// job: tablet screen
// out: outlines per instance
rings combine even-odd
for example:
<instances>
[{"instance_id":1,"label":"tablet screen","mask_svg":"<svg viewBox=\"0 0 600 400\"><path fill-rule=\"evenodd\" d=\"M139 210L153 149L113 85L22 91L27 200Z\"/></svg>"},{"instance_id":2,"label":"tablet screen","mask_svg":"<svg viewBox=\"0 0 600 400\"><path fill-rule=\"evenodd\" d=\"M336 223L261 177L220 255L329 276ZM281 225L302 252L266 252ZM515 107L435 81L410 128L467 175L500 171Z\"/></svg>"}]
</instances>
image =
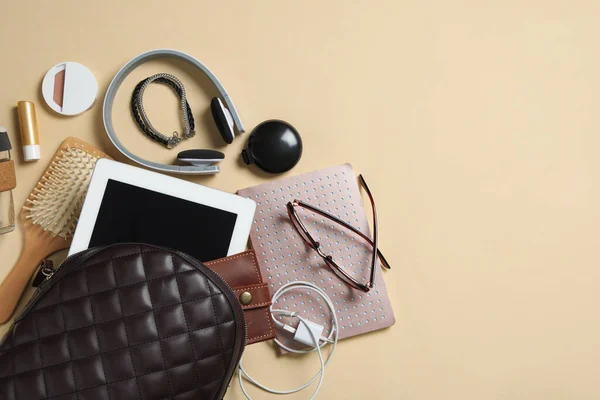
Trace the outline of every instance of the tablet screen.
<instances>
[{"instance_id":1,"label":"tablet screen","mask_svg":"<svg viewBox=\"0 0 600 400\"><path fill-rule=\"evenodd\" d=\"M172 248L189 254L201 261L208 261L227 256L236 223L237 214L193 202L150 190L109 179L101 203L89 245L90 247L129 242L144 243Z\"/></svg>"}]
</instances>

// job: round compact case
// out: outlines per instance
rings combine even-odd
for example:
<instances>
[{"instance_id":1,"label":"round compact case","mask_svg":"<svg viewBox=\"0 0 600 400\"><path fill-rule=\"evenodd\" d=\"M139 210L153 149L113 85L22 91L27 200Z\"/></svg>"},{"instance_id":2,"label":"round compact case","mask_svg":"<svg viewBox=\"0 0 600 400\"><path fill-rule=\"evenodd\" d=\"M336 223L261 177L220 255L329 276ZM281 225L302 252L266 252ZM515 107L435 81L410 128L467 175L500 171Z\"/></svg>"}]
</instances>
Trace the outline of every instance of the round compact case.
<instances>
[{"instance_id":1,"label":"round compact case","mask_svg":"<svg viewBox=\"0 0 600 400\"><path fill-rule=\"evenodd\" d=\"M197 260L183 253L146 245L120 244L87 250L68 258L55 273L43 282L23 312L15 321L0 344L0 398L4 400L71 399L222 399L245 347L246 328L242 307L232 289L221 277Z\"/></svg>"}]
</instances>

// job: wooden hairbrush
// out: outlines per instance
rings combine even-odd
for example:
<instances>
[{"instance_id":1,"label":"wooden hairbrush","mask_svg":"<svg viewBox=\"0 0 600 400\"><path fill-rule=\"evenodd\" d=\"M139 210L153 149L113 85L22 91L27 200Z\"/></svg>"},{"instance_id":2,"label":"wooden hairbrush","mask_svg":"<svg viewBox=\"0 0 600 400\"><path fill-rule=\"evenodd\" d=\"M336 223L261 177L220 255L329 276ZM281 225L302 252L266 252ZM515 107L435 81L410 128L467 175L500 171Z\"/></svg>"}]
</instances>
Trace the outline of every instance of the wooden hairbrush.
<instances>
[{"instance_id":1,"label":"wooden hairbrush","mask_svg":"<svg viewBox=\"0 0 600 400\"><path fill-rule=\"evenodd\" d=\"M0 324L4 324L11 318L28 283L43 259L55 252L69 247L75 230L96 161L101 158L110 158L106 154L80 139L69 137L62 144L38 183L28 197L21 213L25 235L25 244L19 259L0 286Z\"/></svg>"}]
</instances>

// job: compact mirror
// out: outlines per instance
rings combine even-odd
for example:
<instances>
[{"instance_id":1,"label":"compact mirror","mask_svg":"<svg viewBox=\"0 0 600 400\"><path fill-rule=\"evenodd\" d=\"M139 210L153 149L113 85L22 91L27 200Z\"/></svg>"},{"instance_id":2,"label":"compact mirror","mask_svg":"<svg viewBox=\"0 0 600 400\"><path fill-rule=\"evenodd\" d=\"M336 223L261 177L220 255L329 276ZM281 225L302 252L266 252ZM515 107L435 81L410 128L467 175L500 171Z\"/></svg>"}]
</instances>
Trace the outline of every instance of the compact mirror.
<instances>
[{"instance_id":1,"label":"compact mirror","mask_svg":"<svg viewBox=\"0 0 600 400\"><path fill-rule=\"evenodd\" d=\"M303 148L301 137L297 130L290 124L281 120L268 120L258 125L252 132L249 137L247 148L242 151L242 156L246 165L254 164L261 169L270 173L282 173L290 170L297 164L301 157Z\"/></svg>"}]
</instances>

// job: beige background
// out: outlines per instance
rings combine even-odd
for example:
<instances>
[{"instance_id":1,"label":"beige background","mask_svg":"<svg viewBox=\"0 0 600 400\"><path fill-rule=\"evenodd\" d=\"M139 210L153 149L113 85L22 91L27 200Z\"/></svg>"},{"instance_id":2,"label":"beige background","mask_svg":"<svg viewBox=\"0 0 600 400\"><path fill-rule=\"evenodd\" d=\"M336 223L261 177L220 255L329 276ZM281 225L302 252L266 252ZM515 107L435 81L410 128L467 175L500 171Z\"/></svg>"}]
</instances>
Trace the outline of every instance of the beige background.
<instances>
[{"instance_id":1,"label":"beige background","mask_svg":"<svg viewBox=\"0 0 600 400\"><path fill-rule=\"evenodd\" d=\"M348 162L367 177L376 198L381 222L381 247L395 269L385 275L398 322L391 329L342 342L327 375L320 398L379 399L598 399L600 366L599 259L600 143L598 114L600 85L598 48L600 5L597 1L235 1L3 1L0 10L0 122L9 128L18 159L16 203L20 207L62 140L69 135L81 137L122 159L108 142L101 123L101 104L78 118L62 118L50 113L40 102L40 82L47 69L64 60L79 61L94 70L103 94L112 76L128 59L149 48L170 47L192 53L214 70L230 92L249 130L268 117L290 120L304 136L305 156L291 174ZM296 386L318 369L316 357L278 359L267 343L248 348L244 361L257 377L280 388ZM22 163L13 109L19 99L37 101L43 160L27 165ZM238 156L248 135L227 146L221 175L191 179L230 192L271 178L240 165ZM125 142L139 147L140 154L166 161L174 155L143 138L132 123L126 108L127 93L121 95L115 122ZM177 126L177 105L166 88L152 87L148 110L159 129L168 131ZM23 242L20 230L0 238L0 276L4 276L17 259ZM205 112L213 90L202 80L191 83L190 70L172 67L190 87L194 112ZM187 148L221 144L206 113L198 117L198 136ZM230 399L243 398L235 381L227 394ZM134 79L157 71L148 65ZM272 398L253 389L256 398Z\"/></svg>"}]
</instances>

